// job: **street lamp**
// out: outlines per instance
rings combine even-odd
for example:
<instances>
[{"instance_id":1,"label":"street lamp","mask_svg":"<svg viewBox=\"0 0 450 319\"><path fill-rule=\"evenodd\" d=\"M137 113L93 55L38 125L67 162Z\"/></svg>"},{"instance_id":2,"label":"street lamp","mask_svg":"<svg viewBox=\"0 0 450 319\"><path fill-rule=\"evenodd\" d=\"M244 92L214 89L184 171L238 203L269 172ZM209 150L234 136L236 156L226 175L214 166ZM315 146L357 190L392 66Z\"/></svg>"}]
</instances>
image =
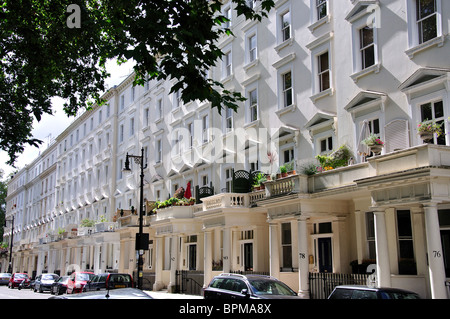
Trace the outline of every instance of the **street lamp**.
<instances>
[{"instance_id":1,"label":"street lamp","mask_svg":"<svg viewBox=\"0 0 450 319\"><path fill-rule=\"evenodd\" d=\"M143 254L144 250L148 250L149 240L149 234L143 234L143 198L144 176L144 169L148 166L144 162L144 148L142 148L140 156L126 154L125 166L122 172L131 172L129 158L133 158L136 164L139 164L141 169L140 180L140 192L139 227L139 231L136 235L136 248L135 248L138 252L138 289L142 290L143 276Z\"/></svg>"},{"instance_id":2,"label":"street lamp","mask_svg":"<svg viewBox=\"0 0 450 319\"><path fill-rule=\"evenodd\" d=\"M6 223L7 221L11 221L12 222L11 233L11 240L10 245L9 260L8 273L12 273L12 256L13 240L14 222L14 217L13 215L11 220L9 220L5 219L4 224L5 228L6 227Z\"/></svg>"}]
</instances>

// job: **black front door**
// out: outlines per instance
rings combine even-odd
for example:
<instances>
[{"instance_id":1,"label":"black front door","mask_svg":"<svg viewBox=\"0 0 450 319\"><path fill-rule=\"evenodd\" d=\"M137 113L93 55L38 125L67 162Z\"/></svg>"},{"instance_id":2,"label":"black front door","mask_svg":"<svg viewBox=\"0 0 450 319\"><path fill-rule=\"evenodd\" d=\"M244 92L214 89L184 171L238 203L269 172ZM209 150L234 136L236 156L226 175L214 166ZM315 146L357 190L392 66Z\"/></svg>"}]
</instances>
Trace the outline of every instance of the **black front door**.
<instances>
[{"instance_id":1,"label":"black front door","mask_svg":"<svg viewBox=\"0 0 450 319\"><path fill-rule=\"evenodd\" d=\"M441 238L443 253L444 262L446 277L450 277L450 230L441 230Z\"/></svg>"},{"instance_id":2,"label":"black front door","mask_svg":"<svg viewBox=\"0 0 450 319\"><path fill-rule=\"evenodd\" d=\"M196 250L197 246L196 244L192 245L189 245L189 270L196 270L196 266L197 252Z\"/></svg>"},{"instance_id":3,"label":"black front door","mask_svg":"<svg viewBox=\"0 0 450 319\"><path fill-rule=\"evenodd\" d=\"M244 270L247 271L253 271L253 244L251 243L245 243L244 246Z\"/></svg>"},{"instance_id":4,"label":"black front door","mask_svg":"<svg viewBox=\"0 0 450 319\"><path fill-rule=\"evenodd\" d=\"M332 247L331 238L327 237L329 238L318 238L318 251L319 257L318 255L319 267L319 272L332 272Z\"/></svg>"}]
</instances>

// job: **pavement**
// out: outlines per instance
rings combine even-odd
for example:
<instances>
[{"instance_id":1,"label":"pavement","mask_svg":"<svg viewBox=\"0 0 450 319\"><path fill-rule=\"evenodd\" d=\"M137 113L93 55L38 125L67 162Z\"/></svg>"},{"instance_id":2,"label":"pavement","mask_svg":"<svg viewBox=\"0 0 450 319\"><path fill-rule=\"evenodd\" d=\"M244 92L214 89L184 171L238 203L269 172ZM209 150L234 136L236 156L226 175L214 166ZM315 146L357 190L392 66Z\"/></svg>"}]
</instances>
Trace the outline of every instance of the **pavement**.
<instances>
[{"instance_id":1,"label":"pavement","mask_svg":"<svg viewBox=\"0 0 450 319\"><path fill-rule=\"evenodd\" d=\"M203 299L203 296L194 295L182 294L174 293L170 293L166 290L158 291L151 291L145 290L145 292L155 299Z\"/></svg>"}]
</instances>

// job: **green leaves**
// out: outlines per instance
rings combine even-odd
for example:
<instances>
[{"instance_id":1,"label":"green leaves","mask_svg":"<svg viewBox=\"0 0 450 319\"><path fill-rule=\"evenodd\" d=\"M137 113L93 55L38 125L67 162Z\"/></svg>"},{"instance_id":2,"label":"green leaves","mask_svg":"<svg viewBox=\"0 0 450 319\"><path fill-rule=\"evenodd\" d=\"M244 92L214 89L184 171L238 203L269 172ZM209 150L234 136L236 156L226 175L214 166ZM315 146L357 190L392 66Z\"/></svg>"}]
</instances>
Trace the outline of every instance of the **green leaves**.
<instances>
[{"instance_id":1,"label":"green leaves","mask_svg":"<svg viewBox=\"0 0 450 319\"><path fill-rule=\"evenodd\" d=\"M33 118L40 120L44 113L51 113L51 98L57 96L65 100L64 110L69 115L76 115L79 109L87 109L94 103L102 103L100 96L105 90L105 81L108 76L105 67L106 60L115 58L119 61L135 60L135 85L143 85L146 79L176 79L176 90L181 89L183 102L198 100L210 102L220 113L224 106L237 110L239 103L245 100L240 93L224 90L222 84L206 78L206 71L217 63L223 54L215 44L224 33L232 37L232 31L222 26L228 19L221 14L221 0L170 0L128 0L54 0L50 1L32 0L3 0L0 4L0 134L0 149L7 151L10 157L8 164L13 164L25 144L36 145L40 142L31 137ZM249 19L261 20L274 5L274 1L262 0L257 12L247 6L245 0L233 0L237 13ZM81 10L81 28L67 28L66 20L69 15L66 10L70 4L77 4ZM21 115L17 116L17 109Z\"/></svg>"}]
</instances>

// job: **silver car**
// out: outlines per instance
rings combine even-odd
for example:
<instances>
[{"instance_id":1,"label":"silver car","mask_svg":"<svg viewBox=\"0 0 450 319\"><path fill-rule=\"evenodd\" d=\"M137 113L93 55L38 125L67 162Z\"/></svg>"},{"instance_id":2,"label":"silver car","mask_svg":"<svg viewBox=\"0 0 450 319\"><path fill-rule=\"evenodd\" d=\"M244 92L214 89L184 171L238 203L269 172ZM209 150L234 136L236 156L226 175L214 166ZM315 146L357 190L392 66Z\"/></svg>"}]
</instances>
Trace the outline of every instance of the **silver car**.
<instances>
[{"instance_id":1,"label":"silver car","mask_svg":"<svg viewBox=\"0 0 450 319\"><path fill-rule=\"evenodd\" d=\"M0 273L0 285L8 285L10 279L12 275L11 273Z\"/></svg>"}]
</instances>

